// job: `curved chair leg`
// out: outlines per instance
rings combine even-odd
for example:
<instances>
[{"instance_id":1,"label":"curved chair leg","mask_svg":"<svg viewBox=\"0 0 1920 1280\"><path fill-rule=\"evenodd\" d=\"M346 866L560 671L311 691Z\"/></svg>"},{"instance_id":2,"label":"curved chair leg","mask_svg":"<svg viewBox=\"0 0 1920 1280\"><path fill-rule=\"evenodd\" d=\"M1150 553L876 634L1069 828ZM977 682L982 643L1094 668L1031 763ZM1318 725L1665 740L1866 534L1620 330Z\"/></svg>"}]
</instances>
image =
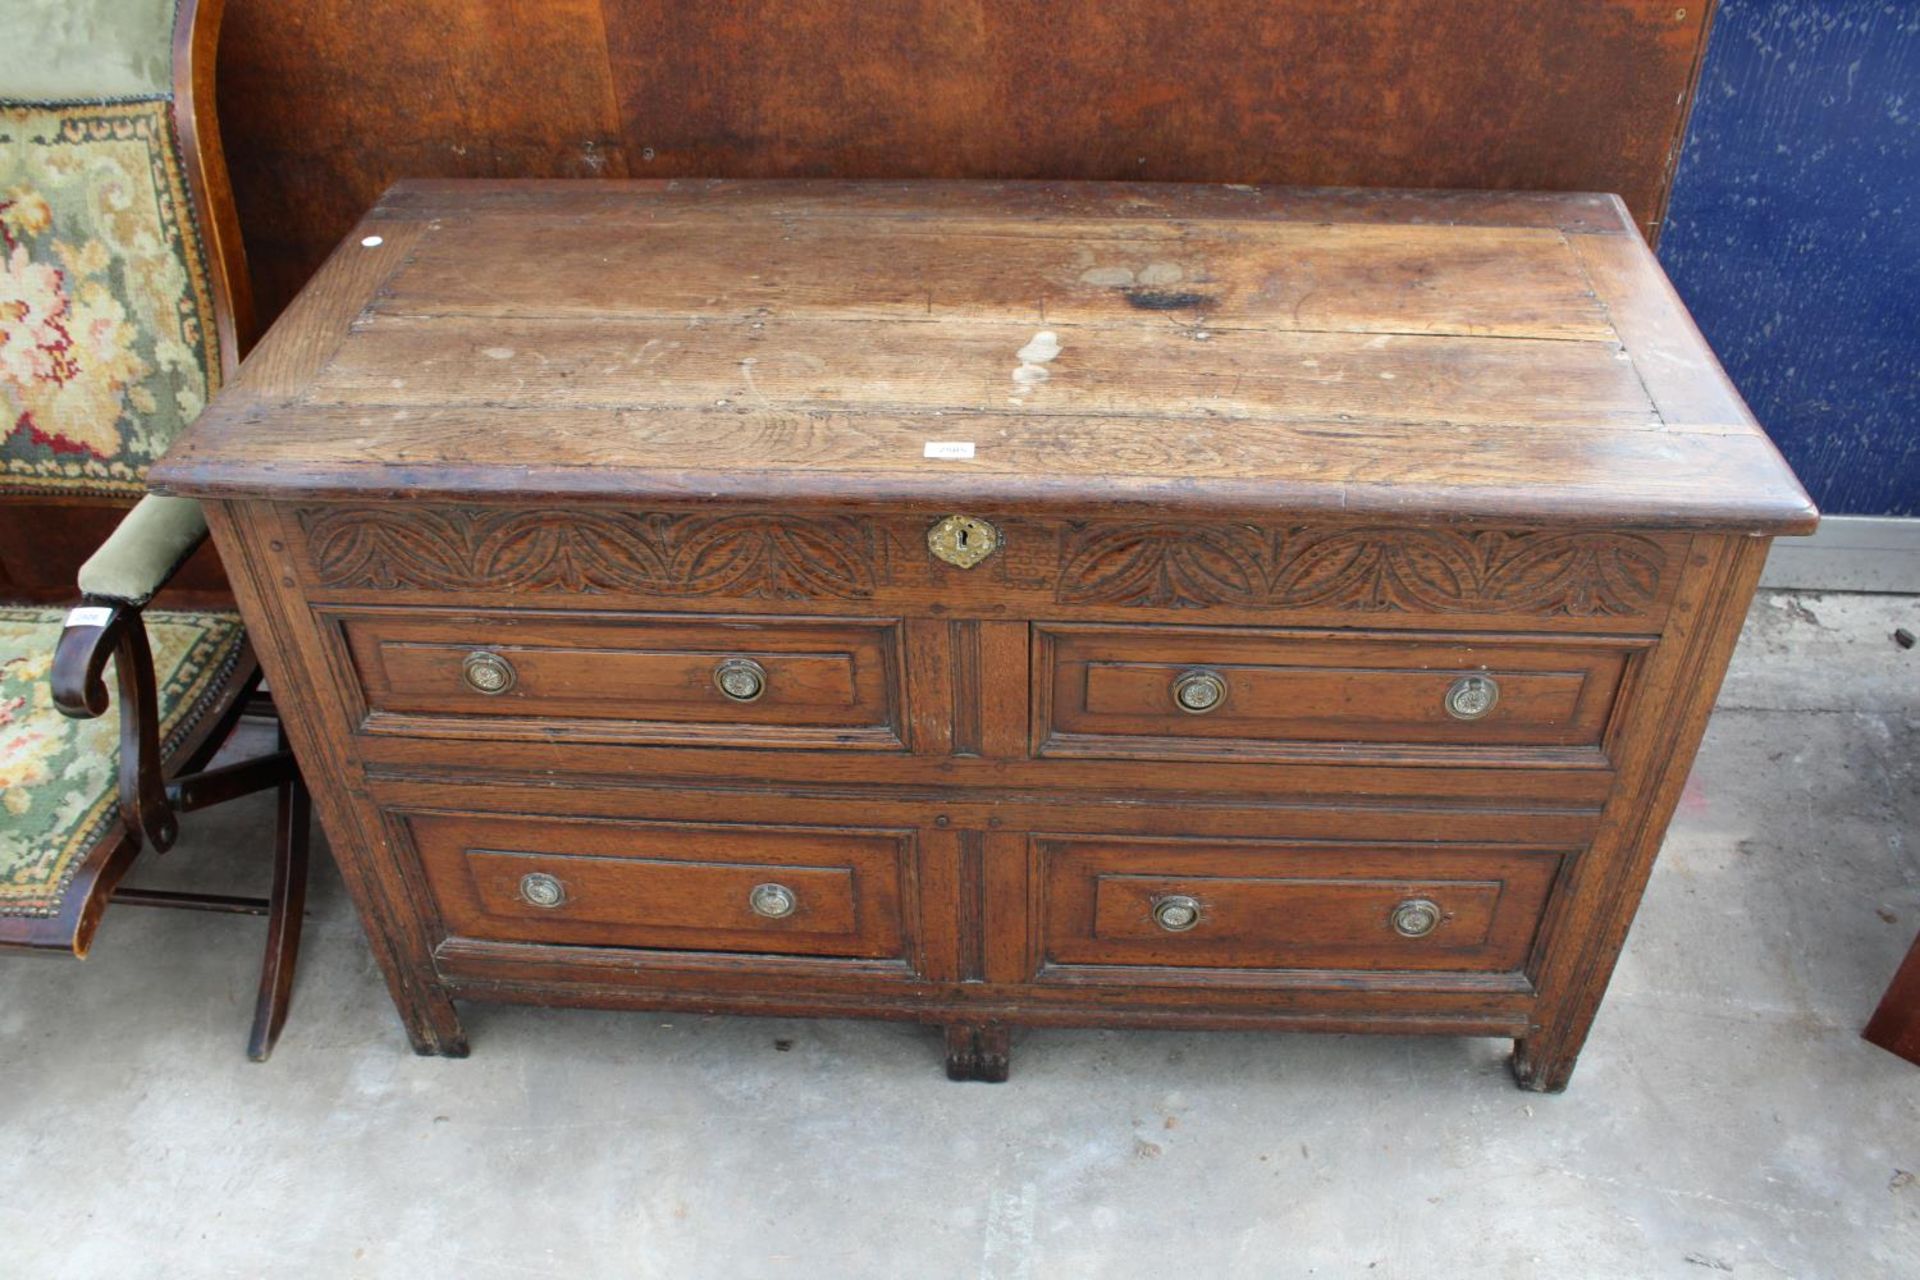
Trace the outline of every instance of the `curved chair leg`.
<instances>
[{"instance_id":1,"label":"curved chair leg","mask_svg":"<svg viewBox=\"0 0 1920 1280\"><path fill-rule=\"evenodd\" d=\"M290 1003L300 941L307 884L311 805L308 791L297 772L279 785L272 889L268 909L268 933L253 1024L249 1038L248 1057L257 1063L268 1059L286 1019Z\"/></svg>"}]
</instances>

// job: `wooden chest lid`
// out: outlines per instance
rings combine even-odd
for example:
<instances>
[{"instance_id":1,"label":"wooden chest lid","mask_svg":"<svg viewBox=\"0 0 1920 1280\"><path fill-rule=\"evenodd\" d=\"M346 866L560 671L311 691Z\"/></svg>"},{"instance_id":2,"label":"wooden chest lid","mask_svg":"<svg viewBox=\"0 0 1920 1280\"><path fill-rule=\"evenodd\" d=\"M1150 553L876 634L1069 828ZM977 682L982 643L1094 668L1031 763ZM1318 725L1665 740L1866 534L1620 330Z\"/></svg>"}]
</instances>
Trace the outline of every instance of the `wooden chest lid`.
<instances>
[{"instance_id":1,"label":"wooden chest lid","mask_svg":"<svg viewBox=\"0 0 1920 1280\"><path fill-rule=\"evenodd\" d=\"M200 496L687 502L872 505L993 512L1140 509L1251 517L1284 514L1721 528L1782 533L1812 528L1813 506L1727 380L1616 198L1598 195L1294 190L1132 184L435 181L396 185L346 240L196 424L151 473L156 490Z\"/></svg>"}]
</instances>

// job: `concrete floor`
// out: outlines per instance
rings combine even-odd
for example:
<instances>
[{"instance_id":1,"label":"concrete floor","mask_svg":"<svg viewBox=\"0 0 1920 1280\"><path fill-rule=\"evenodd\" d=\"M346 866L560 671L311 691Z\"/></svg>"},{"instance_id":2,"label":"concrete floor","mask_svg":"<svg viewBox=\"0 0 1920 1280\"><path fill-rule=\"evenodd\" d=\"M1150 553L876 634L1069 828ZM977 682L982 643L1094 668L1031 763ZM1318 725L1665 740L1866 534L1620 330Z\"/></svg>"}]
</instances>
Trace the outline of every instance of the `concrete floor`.
<instances>
[{"instance_id":1,"label":"concrete floor","mask_svg":"<svg viewBox=\"0 0 1920 1280\"><path fill-rule=\"evenodd\" d=\"M89 963L0 959L0 1277L405 1276L512 1277L1537 1277L1915 1277L1920 1266L1920 1072L1856 1037L1920 921L1920 654L1891 643L1896 625L1920 632L1920 598L1767 595L1757 604L1686 799L1572 1089L1558 1098L1520 1093L1509 1084L1500 1041L1061 1031L1017 1034L1009 1085L948 1084L933 1033L912 1026L470 1008L471 1060L422 1060L409 1053L330 863L317 878L294 1017L271 1064L250 1066L242 1054L262 927L257 921L130 908L112 911ZM269 803L197 816L181 849L143 877L232 884L268 838Z\"/></svg>"}]
</instances>

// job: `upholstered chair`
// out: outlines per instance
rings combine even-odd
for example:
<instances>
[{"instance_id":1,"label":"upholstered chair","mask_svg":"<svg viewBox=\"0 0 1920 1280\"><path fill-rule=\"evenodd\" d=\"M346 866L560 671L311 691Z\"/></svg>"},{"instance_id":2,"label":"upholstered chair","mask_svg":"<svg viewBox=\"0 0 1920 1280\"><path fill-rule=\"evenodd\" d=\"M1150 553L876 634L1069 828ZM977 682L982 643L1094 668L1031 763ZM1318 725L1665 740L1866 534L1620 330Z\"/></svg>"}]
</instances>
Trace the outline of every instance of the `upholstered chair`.
<instances>
[{"instance_id":1,"label":"upholstered chair","mask_svg":"<svg viewBox=\"0 0 1920 1280\"><path fill-rule=\"evenodd\" d=\"M117 899L268 915L268 944L249 1052L264 1060L284 1020L298 944L305 881L307 800L285 742L265 756L209 768L241 716L268 708L246 631L232 607L148 607L207 538L197 503L143 494L145 471L236 367L252 325L249 289L212 107L214 52L223 0L0 0L0 317L0 774L0 947L85 956L107 903ZM280 793L270 897L133 891L119 882L137 856L173 845L181 813L269 787ZM73 547L106 526L113 530L77 571L79 607L51 603L47 583L64 580L63 604L73 604ZM201 571L193 603L221 600L219 576Z\"/></svg>"}]
</instances>

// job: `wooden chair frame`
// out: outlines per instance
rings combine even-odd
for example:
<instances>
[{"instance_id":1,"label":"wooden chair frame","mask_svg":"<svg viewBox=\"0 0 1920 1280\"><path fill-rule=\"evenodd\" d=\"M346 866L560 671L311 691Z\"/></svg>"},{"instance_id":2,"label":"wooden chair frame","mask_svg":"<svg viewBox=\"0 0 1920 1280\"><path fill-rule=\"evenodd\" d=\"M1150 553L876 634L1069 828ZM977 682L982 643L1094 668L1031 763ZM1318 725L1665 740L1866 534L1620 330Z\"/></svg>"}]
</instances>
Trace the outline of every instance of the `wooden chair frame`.
<instances>
[{"instance_id":1,"label":"wooden chair frame","mask_svg":"<svg viewBox=\"0 0 1920 1280\"><path fill-rule=\"evenodd\" d=\"M309 854L310 800L282 731L277 751L218 769L210 764L242 716L272 712L271 700L259 693L262 673L250 645L245 645L215 704L163 759L153 661L144 624L144 603L87 596L59 638L51 676L55 703L68 716L93 719L112 706L104 678L106 663L114 658L120 717L119 818L76 872L60 916L0 918L0 947L86 955L109 901L266 915L268 935L248 1052L256 1062L268 1057L287 1015L301 932ZM190 197L208 259L222 383L231 377L253 336L254 321L244 256L214 115L214 64L225 0L177 0L172 40L173 76L172 110ZM272 887L266 898L125 888L120 880L143 849L166 850L178 839L178 815L270 788L278 792ZM198 547L196 542L163 577L170 580ZM112 507L103 500L67 499L64 504Z\"/></svg>"}]
</instances>

